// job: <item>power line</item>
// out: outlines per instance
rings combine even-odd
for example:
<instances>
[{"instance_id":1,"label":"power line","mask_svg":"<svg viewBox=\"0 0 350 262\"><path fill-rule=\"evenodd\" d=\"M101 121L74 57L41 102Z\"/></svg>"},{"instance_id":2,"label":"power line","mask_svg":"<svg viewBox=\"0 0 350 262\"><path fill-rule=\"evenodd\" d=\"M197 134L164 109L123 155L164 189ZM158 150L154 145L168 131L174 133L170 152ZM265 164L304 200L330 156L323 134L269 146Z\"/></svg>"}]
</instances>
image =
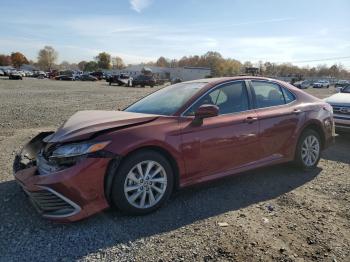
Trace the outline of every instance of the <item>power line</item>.
<instances>
[{"instance_id":1,"label":"power line","mask_svg":"<svg viewBox=\"0 0 350 262\"><path fill-rule=\"evenodd\" d=\"M350 56L346 56L342 57L334 57L319 59L307 60L291 61L289 62L294 63L300 63L317 62L327 61L334 60L343 60L350 59Z\"/></svg>"}]
</instances>

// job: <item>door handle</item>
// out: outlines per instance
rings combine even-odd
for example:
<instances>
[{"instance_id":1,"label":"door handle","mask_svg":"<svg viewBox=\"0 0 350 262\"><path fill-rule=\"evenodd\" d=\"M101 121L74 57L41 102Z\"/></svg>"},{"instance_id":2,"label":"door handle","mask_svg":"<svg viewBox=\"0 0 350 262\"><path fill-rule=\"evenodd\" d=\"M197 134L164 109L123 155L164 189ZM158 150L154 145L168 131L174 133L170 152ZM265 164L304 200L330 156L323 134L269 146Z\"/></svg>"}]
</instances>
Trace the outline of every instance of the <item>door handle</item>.
<instances>
[{"instance_id":1,"label":"door handle","mask_svg":"<svg viewBox=\"0 0 350 262\"><path fill-rule=\"evenodd\" d=\"M297 115L301 113L302 111L299 109L295 109L294 108L293 113Z\"/></svg>"},{"instance_id":2,"label":"door handle","mask_svg":"<svg viewBox=\"0 0 350 262\"><path fill-rule=\"evenodd\" d=\"M246 118L246 122L249 123L249 124L254 122L258 120L258 118L256 117L250 117L252 116Z\"/></svg>"}]
</instances>

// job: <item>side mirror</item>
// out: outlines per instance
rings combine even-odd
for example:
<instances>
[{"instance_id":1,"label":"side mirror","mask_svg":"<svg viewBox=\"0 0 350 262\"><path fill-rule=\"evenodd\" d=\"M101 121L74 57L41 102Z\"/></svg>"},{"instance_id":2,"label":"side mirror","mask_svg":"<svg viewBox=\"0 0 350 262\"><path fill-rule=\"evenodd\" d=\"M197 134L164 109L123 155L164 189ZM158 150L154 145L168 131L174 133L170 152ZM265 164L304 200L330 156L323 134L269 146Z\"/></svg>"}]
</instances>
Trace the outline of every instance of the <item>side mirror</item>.
<instances>
[{"instance_id":1,"label":"side mirror","mask_svg":"<svg viewBox=\"0 0 350 262\"><path fill-rule=\"evenodd\" d=\"M195 115L194 123L197 124L202 124L204 118L215 117L213 116L218 116L219 112L219 110L218 106L210 104L205 104L203 105L202 105L196 110Z\"/></svg>"}]
</instances>

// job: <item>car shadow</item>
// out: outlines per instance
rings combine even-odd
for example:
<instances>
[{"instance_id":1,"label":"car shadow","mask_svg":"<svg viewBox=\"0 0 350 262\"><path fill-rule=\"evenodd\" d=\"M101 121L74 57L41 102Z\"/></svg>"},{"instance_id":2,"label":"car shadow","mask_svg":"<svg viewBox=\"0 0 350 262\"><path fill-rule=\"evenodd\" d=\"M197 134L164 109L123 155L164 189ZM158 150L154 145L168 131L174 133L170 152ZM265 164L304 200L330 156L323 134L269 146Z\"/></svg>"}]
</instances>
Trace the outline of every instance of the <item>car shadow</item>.
<instances>
[{"instance_id":1,"label":"car shadow","mask_svg":"<svg viewBox=\"0 0 350 262\"><path fill-rule=\"evenodd\" d=\"M327 149L327 150L323 152L322 157L323 158L327 160L342 162L346 164L350 164L350 134L340 134L342 135L337 135L335 139L335 144Z\"/></svg>"},{"instance_id":2,"label":"car shadow","mask_svg":"<svg viewBox=\"0 0 350 262\"><path fill-rule=\"evenodd\" d=\"M175 194L169 202L159 210L146 216L125 216L114 210L108 210L83 221L70 224L56 224L41 218L30 204L27 198L14 181L0 183L1 200L0 211L0 251L2 259L17 260L22 260L21 254L31 254L26 260L37 260L39 254L43 254L52 260L68 259L69 260L81 258L102 249L121 244L128 245L132 242L161 233L169 232L204 219L219 215L231 211L235 211L257 203L275 198L299 187L312 180L321 172L320 168L307 172L302 172L287 165L282 165L273 167L265 168L217 181L212 183L183 190ZM41 250L38 254L34 251Z\"/></svg>"}]
</instances>

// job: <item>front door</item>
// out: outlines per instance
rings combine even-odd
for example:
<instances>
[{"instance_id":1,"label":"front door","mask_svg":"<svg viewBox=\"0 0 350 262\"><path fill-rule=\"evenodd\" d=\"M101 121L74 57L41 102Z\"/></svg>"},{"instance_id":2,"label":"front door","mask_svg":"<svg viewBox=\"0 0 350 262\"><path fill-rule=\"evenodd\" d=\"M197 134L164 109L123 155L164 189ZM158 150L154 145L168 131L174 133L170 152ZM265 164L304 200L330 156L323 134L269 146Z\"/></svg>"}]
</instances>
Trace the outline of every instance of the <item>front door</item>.
<instances>
[{"instance_id":1,"label":"front door","mask_svg":"<svg viewBox=\"0 0 350 262\"><path fill-rule=\"evenodd\" d=\"M186 180L194 180L198 181L210 178L220 177L223 173L243 166L258 160L259 156L258 150L258 121L256 112L252 109L244 81L234 81L214 88L195 103L190 109L185 112L184 117L181 122L182 134L182 150L186 167L187 175ZM219 116L204 119L202 125L198 126L192 124L194 113L199 106L205 104L216 104L219 108Z\"/></svg>"}]
</instances>

